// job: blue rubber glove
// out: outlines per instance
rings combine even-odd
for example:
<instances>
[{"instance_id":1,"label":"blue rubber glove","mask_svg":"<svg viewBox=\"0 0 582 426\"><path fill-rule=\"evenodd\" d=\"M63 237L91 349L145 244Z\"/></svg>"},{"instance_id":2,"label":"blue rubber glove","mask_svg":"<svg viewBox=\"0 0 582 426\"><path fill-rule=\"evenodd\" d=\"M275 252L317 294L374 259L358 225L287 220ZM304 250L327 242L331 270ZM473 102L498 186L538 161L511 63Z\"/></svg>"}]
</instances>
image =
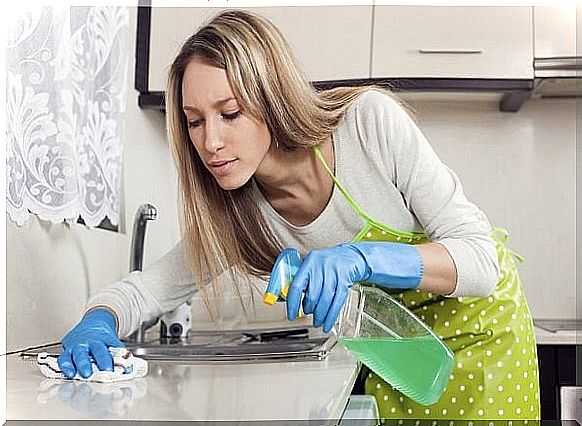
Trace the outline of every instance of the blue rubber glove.
<instances>
[{"instance_id":1,"label":"blue rubber glove","mask_svg":"<svg viewBox=\"0 0 582 426\"><path fill-rule=\"evenodd\" d=\"M316 328L322 325L325 333L331 330L347 298L351 286L356 282L367 281L381 286L406 289L418 287L423 275L423 266L422 259L417 249L411 245L387 242L363 242L359 243L346 243L331 247L312 251L307 255L292 282L287 297L287 315L289 320L294 320L297 315L303 294L303 310L305 314L314 314L313 323Z\"/></svg>"},{"instance_id":2,"label":"blue rubber glove","mask_svg":"<svg viewBox=\"0 0 582 426\"><path fill-rule=\"evenodd\" d=\"M58 365L67 378L73 378L77 371L84 378L88 378L92 373L91 356L100 370L113 371L113 360L107 348L112 347L124 347L123 343L119 340L116 331L116 320L113 314L105 309L95 309L85 315L81 321L64 337L61 343L63 350L58 359Z\"/></svg>"}]
</instances>

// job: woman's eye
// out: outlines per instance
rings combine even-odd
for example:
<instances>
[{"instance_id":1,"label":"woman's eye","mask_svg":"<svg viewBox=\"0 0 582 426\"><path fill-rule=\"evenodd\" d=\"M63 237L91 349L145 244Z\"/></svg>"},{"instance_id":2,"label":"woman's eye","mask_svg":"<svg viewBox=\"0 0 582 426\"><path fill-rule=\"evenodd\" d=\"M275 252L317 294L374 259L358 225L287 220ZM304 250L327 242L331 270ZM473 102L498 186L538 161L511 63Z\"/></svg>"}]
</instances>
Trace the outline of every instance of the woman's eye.
<instances>
[{"instance_id":1,"label":"woman's eye","mask_svg":"<svg viewBox=\"0 0 582 426\"><path fill-rule=\"evenodd\" d=\"M230 113L223 113L219 115L224 119L228 121L231 121L236 119L241 116L241 111L240 110ZM196 120L192 120L188 121L188 127L192 129L196 128L201 126L204 120L202 119L194 119Z\"/></svg>"},{"instance_id":2,"label":"woman's eye","mask_svg":"<svg viewBox=\"0 0 582 426\"><path fill-rule=\"evenodd\" d=\"M195 128L200 126L201 124L201 120L191 120L193 121L188 121L188 127L191 128Z\"/></svg>"},{"instance_id":3,"label":"woman's eye","mask_svg":"<svg viewBox=\"0 0 582 426\"><path fill-rule=\"evenodd\" d=\"M237 111L232 113L228 113L222 114L222 117L227 120L233 120L237 118L241 115L241 111L239 110Z\"/></svg>"}]
</instances>

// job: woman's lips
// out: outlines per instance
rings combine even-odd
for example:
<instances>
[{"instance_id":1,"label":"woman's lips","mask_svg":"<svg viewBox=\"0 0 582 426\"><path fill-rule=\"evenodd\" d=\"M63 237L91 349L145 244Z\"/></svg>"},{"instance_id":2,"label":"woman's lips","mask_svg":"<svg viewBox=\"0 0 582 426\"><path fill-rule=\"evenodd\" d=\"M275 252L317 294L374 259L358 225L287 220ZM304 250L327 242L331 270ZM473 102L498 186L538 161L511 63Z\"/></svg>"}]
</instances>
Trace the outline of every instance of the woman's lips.
<instances>
[{"instance_id":1,"label":"woman's lips","mask_svg":"<svg viewBox=\"0 0 582 426\"><path fill-rule=\"evenodd\" d=\"M228 174L234 165L234 163L238 160L234 159L233 160L221 161L216 161L209 164L211 172L218 176L222 176Z\"/></svg>"}]
</instances>

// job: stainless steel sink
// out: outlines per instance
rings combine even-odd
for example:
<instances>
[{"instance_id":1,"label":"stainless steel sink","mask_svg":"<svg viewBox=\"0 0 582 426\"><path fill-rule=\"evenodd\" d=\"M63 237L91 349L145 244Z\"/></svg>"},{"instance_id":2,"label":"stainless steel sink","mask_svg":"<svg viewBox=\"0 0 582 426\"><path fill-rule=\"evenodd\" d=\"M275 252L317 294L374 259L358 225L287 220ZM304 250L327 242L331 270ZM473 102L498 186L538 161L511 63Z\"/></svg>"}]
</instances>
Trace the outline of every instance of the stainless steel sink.
<instances>
[{"instance_id":1,"label":"stainless steel sink","mask_svg":"<svg viewBox=\"0 0 582 426\"><path fill-rule=\"evenodd\" d=\"M293 329L246 330L218 331L206 331L192 332L186 339L151 339L139 344L125 342L126 346L137 356L149 360L185 363L241 363L324 360L337 341L334 335L323 335L320 328L306 327ZM23 352L22 356L35 356L42 351L57 355L61 349L59 344Z\"/></svg>"},{"instance_id":2,"label":"stainless steel sink","mask_svg":"<svg viewBox=\"0 0 582 426\"><path fill-rule=\"evenodd\" d=\"M259 362L289 360L323 360L336 342L335 336L323 335L320 331L310 327L297 329L243 330L212 332L192 332L187 339L163 339L136 345L128 344L128 348L137 356L153 360L195 363L224 362Z\"/></svg>"}]
</instances>

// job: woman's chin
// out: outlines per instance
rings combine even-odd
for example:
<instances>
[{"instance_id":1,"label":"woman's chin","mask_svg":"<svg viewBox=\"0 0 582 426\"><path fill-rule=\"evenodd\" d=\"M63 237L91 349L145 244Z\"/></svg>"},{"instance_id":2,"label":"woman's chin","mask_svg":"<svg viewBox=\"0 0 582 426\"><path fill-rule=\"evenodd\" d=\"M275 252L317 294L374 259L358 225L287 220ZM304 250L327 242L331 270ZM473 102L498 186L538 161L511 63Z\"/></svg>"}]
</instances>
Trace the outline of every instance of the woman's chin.
<instances>
[{"instance_id":1,"label":"woman's chin","mask_svg":"<svg viewBox=\"0 0 582 426\"><path fill-rule=\"evenodd\" d=\"M240 188L246 184L251 177L246 178L240 177L229 176L227 177L217 177L216 180L218 184L222 189L227 191L236 189Z\"/></svg>"}]
</instances>

